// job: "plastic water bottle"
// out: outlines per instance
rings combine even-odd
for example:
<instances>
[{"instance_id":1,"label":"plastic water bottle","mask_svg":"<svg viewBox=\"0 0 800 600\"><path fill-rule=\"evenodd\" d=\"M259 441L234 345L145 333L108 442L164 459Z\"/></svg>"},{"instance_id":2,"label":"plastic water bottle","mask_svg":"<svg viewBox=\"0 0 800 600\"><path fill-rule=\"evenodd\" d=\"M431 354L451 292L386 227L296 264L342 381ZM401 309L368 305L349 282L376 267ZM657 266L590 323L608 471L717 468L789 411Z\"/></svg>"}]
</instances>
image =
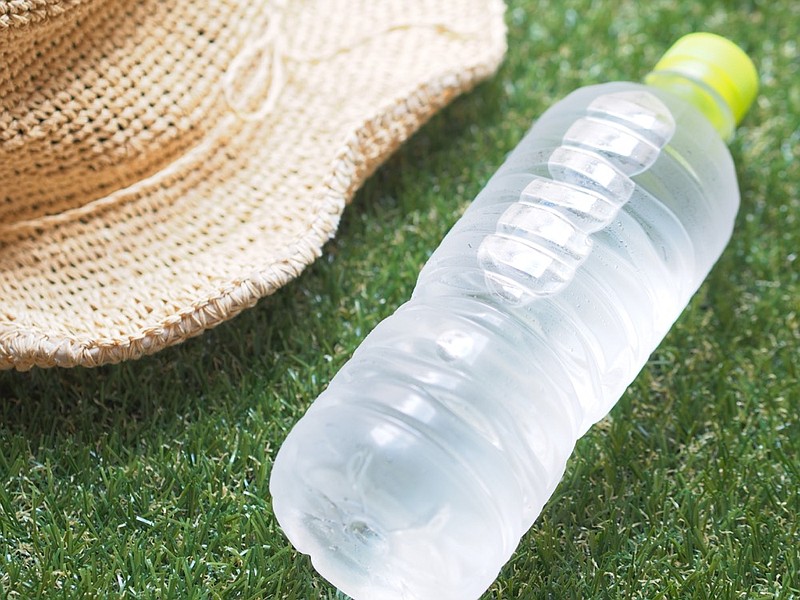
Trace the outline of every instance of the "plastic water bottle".
<instances>
[{"instance_id":1,"label":"plastic water bottle","mask_svg":"<svg viewBox=\"0 0 800 600\"><path fill-rule=\"evenodd\" d=\"M676 42L642 83L617 82L578 89L543 114L442 242L423 269L411 299L371 333L287 437L276 458L270 483L274 511L286 535L326 579L356 600L463 600L478 597L489 587L558 484L577 439L613 407L709 272L731 235L740 197L734 168L726 143L756 94L757 74L748 57L733 43L712 34L691 34Z\"/></svg>"}]
</instances>

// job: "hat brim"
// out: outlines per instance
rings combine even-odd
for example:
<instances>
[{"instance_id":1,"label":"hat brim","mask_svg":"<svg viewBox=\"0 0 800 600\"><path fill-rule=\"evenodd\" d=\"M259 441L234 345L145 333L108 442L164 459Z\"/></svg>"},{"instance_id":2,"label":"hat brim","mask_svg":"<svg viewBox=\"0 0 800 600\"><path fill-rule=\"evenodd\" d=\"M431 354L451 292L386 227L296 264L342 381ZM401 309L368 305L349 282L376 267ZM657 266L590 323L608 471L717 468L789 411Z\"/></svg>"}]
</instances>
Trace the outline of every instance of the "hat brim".
<instances>
[{"instance_id":1,"label":"hat brim","mask_svg":"<svg viewBox=\"0 0 800 600\"><path fill-rule=\"evenodd\" d=\"M292 10L281 24L288 33L279 58L288 72L281 89L269 91L275 104L268 113L251 118L233 109L214 116L199 138L152 173L69 209L0 224L0 368L28 369L34 366L95 366L139 357L180 342L230 318L290 281L320 255L323 244L334 235L344 207L363 182L393 151L441 107L495 71L506 49L501 1L467 0L449 3L415 0L401 3L358 3L371 7L343 16L338 2L319 3L316 10ZM261 61L254 61L252 68L269 68Z\"/></svg>"}]
</instances>

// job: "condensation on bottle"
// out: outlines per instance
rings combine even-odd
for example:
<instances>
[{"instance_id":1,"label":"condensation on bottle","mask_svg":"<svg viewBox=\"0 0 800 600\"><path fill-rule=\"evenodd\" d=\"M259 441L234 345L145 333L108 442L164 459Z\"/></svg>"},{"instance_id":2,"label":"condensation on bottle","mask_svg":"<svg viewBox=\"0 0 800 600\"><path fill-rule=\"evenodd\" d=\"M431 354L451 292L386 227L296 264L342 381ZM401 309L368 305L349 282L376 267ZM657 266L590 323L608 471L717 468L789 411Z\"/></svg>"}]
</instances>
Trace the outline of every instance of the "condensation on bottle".
<instances>
[{"instance_id":1,"label":"condensation on bottle","mask_svg":"<svg viewBox=\"0 0 800 600\"><path fill-rule=\"evenodd\" d=\"M731 236L739 199L735 168L725 143L754 96L757 78L751 62L733 43L708 33L685 36L667 53L645 83L617 82L577 89L542 115L448 234L422 270L411 299L372 331L284 441L275 462L270 485L276 517L296 549L311 555L314 566L329 581L356 600L463 600L478 597L489 587L558 484L577 439L612 408L699 287ZM695 66L710 64L739 83L729 90Z\"/></svg>"}]
</instances>

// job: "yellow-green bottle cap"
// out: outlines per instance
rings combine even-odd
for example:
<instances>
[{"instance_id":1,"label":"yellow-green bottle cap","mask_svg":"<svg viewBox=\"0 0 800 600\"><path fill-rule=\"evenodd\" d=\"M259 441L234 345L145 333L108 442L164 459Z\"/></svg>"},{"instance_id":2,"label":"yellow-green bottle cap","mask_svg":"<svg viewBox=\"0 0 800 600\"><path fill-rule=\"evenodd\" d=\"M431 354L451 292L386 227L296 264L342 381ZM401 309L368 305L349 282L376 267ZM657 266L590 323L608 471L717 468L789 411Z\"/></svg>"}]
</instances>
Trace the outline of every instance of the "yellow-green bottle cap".
<instances>
[{"instance_id":1,"label":"yellow-green bottle cap","mask_svg":"<svg viewBox=\"0 0 800 600\"><path fill-rule=\"evenodd\" d=\"M729 108L736 124L740 122L750 107L757 93L758 87L758 76L755 66L746 53L738 46L726 38L710 33L693 33L680 38L663 56L651 73L667 72L682 75L694 80L700 81L710 88L722 99Z\"/></svg>"}]
</instances>

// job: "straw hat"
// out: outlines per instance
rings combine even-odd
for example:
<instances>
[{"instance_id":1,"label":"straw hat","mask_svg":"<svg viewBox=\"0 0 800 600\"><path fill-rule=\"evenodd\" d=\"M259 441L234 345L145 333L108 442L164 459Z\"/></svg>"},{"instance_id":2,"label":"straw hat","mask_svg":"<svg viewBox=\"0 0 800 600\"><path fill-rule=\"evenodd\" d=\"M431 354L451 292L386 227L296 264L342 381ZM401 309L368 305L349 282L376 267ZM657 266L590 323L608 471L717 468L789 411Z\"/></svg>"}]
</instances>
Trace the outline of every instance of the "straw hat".
<instances>
[{"instance_id":1,"label":"straw hat","mask_svg":"<svg viewBox=\"0 0 800 600\"><path fill-rule=\"evenodd\" d=\"M5 0L0 3L0 368L28 369L34 366L93 366L138 357L179 342L229 318L292 279L319 255L323 244L332 237L346 202L379 164L438 109L496 69L506 48L502 0L99 0Z\"/></svg>"}]
</instances>

